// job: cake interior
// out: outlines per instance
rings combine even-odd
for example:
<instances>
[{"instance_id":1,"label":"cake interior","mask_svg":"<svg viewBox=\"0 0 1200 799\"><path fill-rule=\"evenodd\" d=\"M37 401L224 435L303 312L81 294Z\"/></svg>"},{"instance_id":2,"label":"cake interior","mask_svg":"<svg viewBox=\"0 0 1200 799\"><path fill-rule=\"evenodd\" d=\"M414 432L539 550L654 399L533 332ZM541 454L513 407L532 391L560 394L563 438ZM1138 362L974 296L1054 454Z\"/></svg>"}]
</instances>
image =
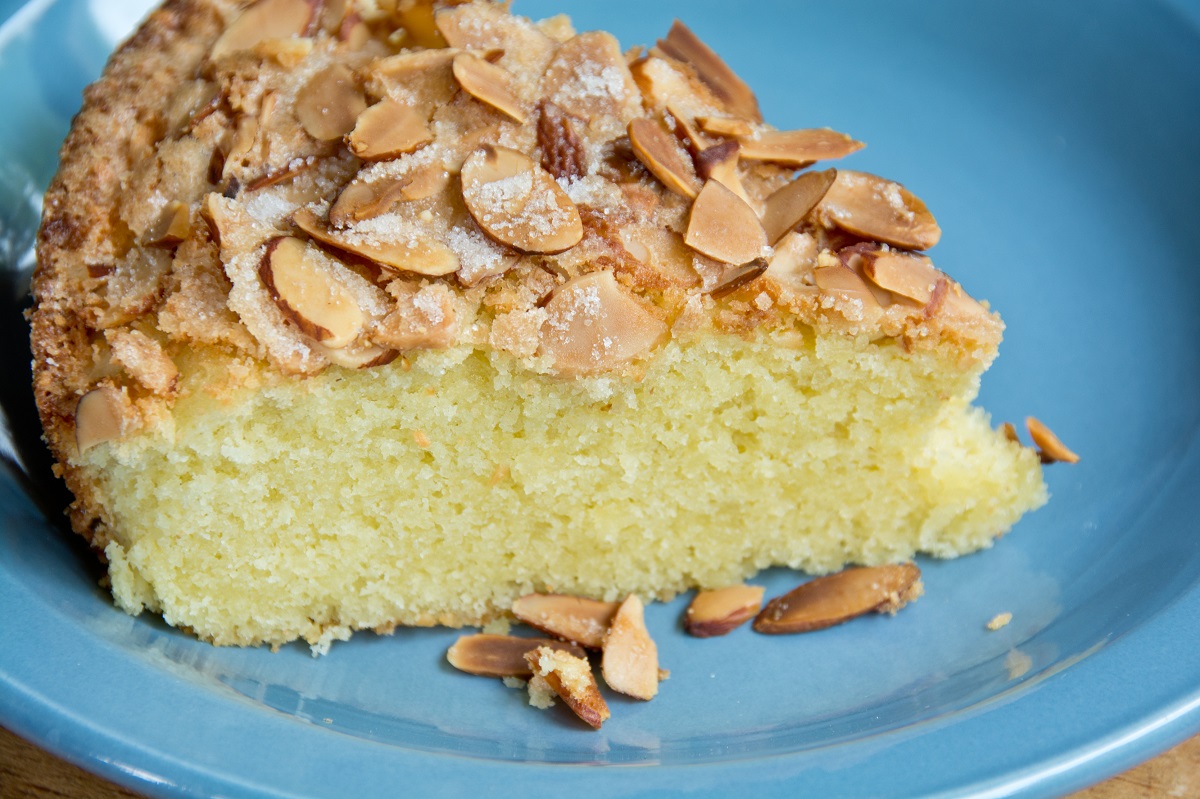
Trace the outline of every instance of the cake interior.
<instances>
[{"instance_id":1,"label":"cake interior","mask_svg":"<svg viewBox=\"0 0 1200 799\"><path fill-rule=\"evenodd\" d=\"M387 630L398 624L477 624L497 615L523 592L549 591L614 599L631 592L662 599L689 588L727 586L775 563L818 574L850 562L872 564L902 560L919 551L946 558L982 548L1046 498L1037 456L993 430L984 412L971 406L984 364L961 370L936 350L907 352L893 340L820 334L800 326L747 338L725 334L671 340L648 364L643 377L567 379L532 372L507 356L468 347L420 354L369 370L331 369L304 381L262 379L266 385L227 389L229 365L210 358L181 359L182 389L170 422L125 440L98 445L79 458L95 475L114 539L106 549L116 601L130 613L149 609L217 644L282 643L302 636L319 650L361 628Z\"/></svg>"}]
</instances>

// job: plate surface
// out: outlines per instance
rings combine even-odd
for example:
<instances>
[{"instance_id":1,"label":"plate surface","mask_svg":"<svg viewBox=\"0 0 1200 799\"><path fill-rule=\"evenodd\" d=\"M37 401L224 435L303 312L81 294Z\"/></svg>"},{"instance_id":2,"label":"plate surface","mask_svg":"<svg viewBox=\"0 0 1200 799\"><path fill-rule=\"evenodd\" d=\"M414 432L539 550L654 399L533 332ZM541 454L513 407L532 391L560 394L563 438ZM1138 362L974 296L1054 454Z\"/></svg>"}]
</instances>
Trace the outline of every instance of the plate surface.
<instances>
[{"instance_id":1,"label":"plate surface","mask_svg":"<svg viewBox=\"0 0 1200 799\"><path fill-rule=\"evenodd\" d=\"M538 713L498 683L455 673L443 660L454 631L401 631L391 637L360 636L316 660L300 645L272 652L211 648L148 618L125 617L96 586L99 569L66 529L59 512L66 500L39 445L28 381L27 330L20 317L38 203L83 86L98 74L108 51L148 7L148 2L48 0L0 4L0 153L0 255L4 260L0 397L23 468L0 461L0 723L71 760L152 796L264 797L442 795L524 796L547 787L592 796L747 795L751 796L1053 797L1118 772L1200 730L1200 549L1189 488L1200 479L1200 313L1200 273L1191 234L1200 209L1200 9L1197 4L1100 0L1087 5L1029 0L984 4L942 0L757 3L731 15L728 4L525 1L516 10L536 17L569 10L579 29L610 28L625 45L652 42L680 15L756 88L768 119L781 127L831 126L870 144L846 164L901 180L928 203L946 231L935 260L1002 312L1009 326L999 361L985 378L981 402L999 420L1038 415L1084 456L1081 465L1047 470L1053 500L989 551L950 562L922 560L927 595L895 618L876 617L810 635L766 639L743 629L724 639L701 641L683 636L678 621L687 599L649 608L648 620L672 676L653 703L613 701L613 718L600 733L587 731L562 712ZM797 575L778 570L761 576L770 596L795 585ZM993 633L984 624L1001 610L1013 612L1013 623Z\"/></svg>"}]
</instances>

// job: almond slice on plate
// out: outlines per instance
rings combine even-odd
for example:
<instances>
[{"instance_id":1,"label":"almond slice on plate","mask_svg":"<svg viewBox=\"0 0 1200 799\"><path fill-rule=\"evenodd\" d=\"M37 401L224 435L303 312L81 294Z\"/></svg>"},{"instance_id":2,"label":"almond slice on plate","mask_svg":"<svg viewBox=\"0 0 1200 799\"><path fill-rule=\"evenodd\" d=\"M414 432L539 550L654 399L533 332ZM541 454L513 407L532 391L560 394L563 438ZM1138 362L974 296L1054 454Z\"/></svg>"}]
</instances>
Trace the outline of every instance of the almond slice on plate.
<instances>
[{"instance_id":1,"label":"almond slice on plate","mask_svg":"<svg viewBox=\"0 0 1200 799\"><path fill-rule=\"evenodd\" d=\"M318 141L330 141L337 140L354 130L358 118L367 108L364 94L357 84L352 72L343 64L334 64L315 74L297 94L294 109L297 118L306 132Z\"/></svg>"},{"instance_id":2,"label":"almond slice on plate","mask_svg":"<svg viewBox=\"0 0 1200 799\"><path fill-rule=\"evenodd\" d=\"M586 598L552 594L530 594L521 597L513 602L511 610L519 620L539 630L591 649L600 649L611 622L619 607L619 603L594 600Z\"/></svg>"},{"instance_id":3,"label":"almond slice on plate","mask_svg":"<svg viewBox=\"0 0 1200 799\"><path fill-rule=\"evenodd\" d=\"M301 240L293 237L277 237L268 242L259 269L260 276L279 307L306 334L332 349L344 348L360 335L368 320L367 315L356 301L353 295L335 276L318 250Z\"/></svg>"},{"instance_id":4,"label":"almond slice on plate","mask_svg":"<svg viewBox=\"0 0 1200 799\"><path fill-rule=\"evenodd\" d=\"M742 145L740 156L743 160L762 161L786 166L803 167L816 161L842 158L862 148L864 144L844 134L825 128L779 131L766 131L754 136L743 137L739 140Z\"/></svg>"},{"instance_id":5,"label":"almond slice on plate","mask_svg":"<svg viewBox=\"0 0 1200 799\"><path fill-rule=\"evenodd\" d=\"M85 393L77 403L75 411L75 435L78 452L82 454L96 445L121 438L124 434L131 404L122 390L109 386L103 386Z\"/></svg>"},{"instance_id":6,"label":"almond slice on plate","mask_svg":"<svg viewBox=\"0 0 1200 799\"><path fill-rule=\"evenodd\" d=\"M540 332L540 353L553 357L554 369L563 374L586 374L614 369L649 351L667 336L668 326L617 283L611 271L598 271L575 278L556 288L545 306L547 315Z\"/></svg>"},{"instance_id":7,"label":"almond slice on plate","mask_svg":"<svg viewBox=\"0 0 1200 799\"><path fill-rule=\"evenodd\" d=\"M628 133L633 153L642 164L671 191L690 199L697 197L697 181L693 165L677 139L660 123L653 119L640 118L631 121L628 127Z\"/></svg>"},{"instance_id":8,"label":"almond slice on plate","mask_svg":"<svg viewBox=\"0 0 1200 799\"><path fill-rule=\"evenodd\" d=\"M742 265L761 257L767 244L767 238L756 213L746 202L719 181L709 179L693 203L684 242L697 252L727 264Z\"/></svg>"},{"instance_id":9,"label":"almond slice on plate","mask_svg":"<svg viewBox=\"0 0 1200 799\"><path fill-rule=\"evenodd\" d=\"M610 711L600 692L589 663L585 658L577 657L567 652L544 646L535 649L524 656L535 679L540 677L563 701L573 713L586 723L598 730L610 716Z\"/></svg>"},{"instance_id":10,"label":"almond slice on plate","mask_svg":"<svg viewBox=\"0 0 1200 799\"><path fill-rule=\"evenodd\" d=\"M410 153L434 139L425 119L410 107L390 99L385 99L363 111L358 117L348 137L349 149L359 158L367 161L391 159L403 154Z\"/></svg>"},{"instance_id":11,"label":"almond slice on plate","mask_svg":"<svg viewBox=\"0 0 1200 799\"><path fill-rule=\"evenodd\" d=\"M498 110L519 123L526 123L527 117L520 101L513 90L513 76L504 68L484 60L471 53L465 52L455 56L452 63L452 72L461 87L474 98Z\"/></svg>"},{"instance_id":12,"label":"almond slice on plate","mask_svg":"<svg viewBox=\"0 0 1200 799\"><path fill-rule=\"evenodd\" d=\"M768 242L773 246L787 233L792 230L818 205L835 181L838 170L830 169L819 172L806 172L774 192L766 200L762 223L767 235Z\"/></svg>"},{"instance_id":13,"label":"almond slice on plate","mask_svg":"<svg viewBox=\"0 0 1200 799\"><path fill-rule=\"evenodd\" d=\"M1034 443L1038 447L1043 463L1065 462L1074 464L1079 462L1079 456L1071 450L1043 423L1034 417L1026 417L1026 426Z\"/></svg>"},{"instance_id":14,"label":"almond slice on plate","mask_svg":"<svg viewBox=\"0 0 1200 799\"><path fill-rule=\"evenodd\" d=\"M621 604L604 639L601 671L605 681L612 689L632 697L645 700L651 700L658 692L659 674L657 648L645 625L643 602L635 595L631 594Z\"/></svg>"},{"instance_id":15,"label":"almond slice on plate","mask_svg":"<svg viewBox=\"0 0 1200 799\"><path fill-rule=\"evenodd\" d=\"M818 205L818 213L834 225L863 238L886 243L902 249L923 250L933 247L940 240L941 231L934 218L923 202L900 184L866 173L840 169L833 184Z\"/></svg>"},{"instance_id":16,"label":"almond slice on plate","mask_svg":"<svg viewBox=\"0 0 1200 799\"><path fill-rule=\"evenodd\" d=\"M574 204L550 174L525 154L505 147L486 145L467 158L461 169L462 195L468 210L482 230L495 240L526 253L552 254L562 252L578 244L583 235L582 221Z\"/></svg>"},{"instance_id":17,"label":"almond slice on plate","mask_svg":"<svg viewBox=\"0 0 1200 799\"><path fill-rule=\"evenodd\" d=\"M699 77L728 108L731 112L743 118L760 123L762 118L756 97L748 85L707 45L680 21L675 20L665 40L659 40L656 45L666 55L691 65Z\"/></svg>"},{"instance_id":18,"label":"almond slice on plate","mask_svg":"<svg viewBox=\"0 0 1200 799\"><path fill-rule=\"evenodd\" d=\"M781 634L813 631L836 625L872 611L894 612L920 594L920 570L913 562L880 566L852 568L833 574L816 578L769 602L753 622L755 631L768 634Z\"/></svg>"},{"instance_id":19,"label":"almond slice on plate","mask_svg":"<svg viewBox=\"0 0 1200 799\"><path fill-rule=\"evenodd\" d=\"M711 637L725 635L756 616L762 607L764 588L760 586L735 585L724 588L699 592L693 599L686 612L684 623L687 632L696 637Z\"/></svg>"},{"instance_id":20,"label":"almond slice on plate","mask_svg":"<svg viewBox=\"0 0 1200 799\"><path fill-rule=\"evenodd\" d=\"M309 0L260 0L247 8L227 26L213 46L209 57L215 60L234 53L252 49L261 42L271 39L289 38L305 34L313 21L317 4Z\"/></svg>"},{"instance_id":21,"label":"almond slice on plate","mask_svg":"<svg viewBox=\"0 0 1200 799\"><path fill-rule=\"evenodd\" d=\"M429 276L442 276L457 271L460 266L459 259L452 249L443 243L431 238L407 238L403 240L380 241L352 231L333 230L309 208L302 208L294 214L292 220L296 227L323 244L362 257L387 269L395 271L406 271Z\"/></svg>"},{"instance_id":22,"label":"almond slice on plate","mask_svg":"<svg viewBox=\"0 0 1200 799\"><path fill-rule=\"evenodd\" d=\"M540 646L567 652L578 658L586 658L586 652L574 644L543 638L529 638L505 635L475 634L460 637L447 651L447 660L458 670L480 676L529 678L533 673L525 656Z\"/></svg>"}]
</instances>

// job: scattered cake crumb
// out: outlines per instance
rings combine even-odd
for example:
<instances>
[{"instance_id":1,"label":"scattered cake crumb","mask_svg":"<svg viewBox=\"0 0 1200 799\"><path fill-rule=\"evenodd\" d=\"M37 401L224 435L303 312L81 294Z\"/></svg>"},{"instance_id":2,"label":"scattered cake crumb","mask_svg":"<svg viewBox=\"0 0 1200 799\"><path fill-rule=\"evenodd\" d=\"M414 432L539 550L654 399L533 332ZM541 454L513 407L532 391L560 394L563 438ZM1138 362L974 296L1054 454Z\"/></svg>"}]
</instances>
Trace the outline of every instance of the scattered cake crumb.
<instances>
[{"instance_id":1,"label":"scattered cake crumb","mask_svg":"<svg viewBox=\"0 0 1200 799\"><path fill-rule=\"evenodd\" d=\"M986 625L988 630L995 631L1007 626L1012 621L1012 613L1005 611L994 616Z\"/></svg>"},{"instance_id":2,"label":"scattered cake crumb","mask_svg":"<svg viewBox=\"0 0 1200 799\"><path fill-rule=\"evenodd\" d=\"M534 675L528 683L529 699L529 704L539 709L547 709L553 706L557 695L544 678L538 675Z\"/></svg>"}]
</instances>

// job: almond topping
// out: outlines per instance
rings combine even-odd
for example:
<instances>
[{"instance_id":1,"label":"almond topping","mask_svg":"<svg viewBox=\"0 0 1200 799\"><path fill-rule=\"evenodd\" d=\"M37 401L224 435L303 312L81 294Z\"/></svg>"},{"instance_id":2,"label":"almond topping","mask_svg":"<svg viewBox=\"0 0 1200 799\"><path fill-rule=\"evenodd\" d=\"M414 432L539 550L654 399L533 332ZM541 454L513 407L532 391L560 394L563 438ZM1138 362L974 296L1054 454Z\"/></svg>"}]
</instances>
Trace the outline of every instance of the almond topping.
<instances>
[{"instance_id":1,"label":"almond topping","mask_svg":"<svg viewBox=\"0 0 1200 799\"><path fill-rule=\"evenodd\" d=\"M541 104L537 130L538 144L542 151L541 166L556 178L577 179L585 176L587 159L583 144L570 117L551 101L545 101Z\"/></svg>"},{"instance_id":2,"label":"almond topping","mask_svg":"<svg viewBox=\"0 0 1200 799\"><path fill-rule=\"evenodd\" d=\"M721 262L736 265L742 265L762 256L767 243L766 235L755 211L735 193L716 180L709 180L693 202L684 242L694 250Z\"/></svg>"},{"instance_id":3,"label":"almond topping","mask_svg":"<svg viewBox=\"0 0 1200 799\"><path fill-rule=\"evenodd\" d=\"M834 574L816 578L769 602L753 623L755 631L768 634L800 633L817 630L836 625L872 611L894 612L920 594L920 570L913 562L872 567L851 568Z\"/></svg>"},{"instance_id":4,"label":"almond topping","mask_svg":"<svg viewBox=\"0 0 1200 799\"><path fill-rule=\"evenodd\" d=\"M562 252L579 243L583 235L583 226L577 208L551 175L523 153L508 148L486 145L467 158L461 170L463 198L472 217L489 236L522 252L549 254Z\"/></svg>"},{"instance_id":5,"label":"almond topping","mask_svg":"<svg viewBox=\"0 0 1200 799\"><path fill-rule=\"evenodd\" d=\"M698 153L694 159L698 175L705 180L715 180L732 191L748 204L750 200L742 184L738 170L738 160L739 144L735 141L726 141L708 148Z\"/></svg>"},{"instance_id":6,"label":"almond topping","mask_svg":"<svg viewBox=\"0 0 1200 799\"><path fill-rule=\"evenodd\" d=\"M333 349L345 347L358 337L367 322L367 317L350 292L334 275L319 251L299 239L288 237L277 237L268 243L258 272L279 307L307 335Z\"/></svg>"},{"instance_id":7,"label":"almond topping","mask_svg":"<svg viewBox=\"0 0 1200 799\"><path fill-rule=\"evenodd\" d=\"M401 177L381 177L369 182L358 179L353 180L342 190L330 211L330 222L334 227L345 228L358 222L388 213L400 202L408 202L424 199L443 190L449 182L450 174L439 165L432 164L415 169Z\"/></svg>"},{"instance_id":8,"label":"almond topping","mask_svg":"<svg viewBox=\"0 0 1200 799\"><path fill-rule=\"evenodd\" d=\"M762 275L766 273L770 265L765 259L759 258L743 266L727 268L721 275L718 282L708 293L715 298L720 298L728 295L748 285Z\"/></svg>"},{"instance_id":9,"label":"almond topping","mask_svg":"<svg viewBox=\"0 0 1200 799\"><path fill-rule=\"evenodd\" d=\"M584 650L573 644L542 638L528 638L504 635L475 634L460 637L447 651L447 660L458 670L480 676L529 678L533 673L525 656L540 647L566 652L578 658L586 658Z\"/></svg>"},{"instance_id":10,"label":"almond topping","mask_svg":"<svg viewBox=\"0 0 1200 799\"><path fill-rule=\"evenodd\" d=\"M819 172L809 172L802 174L793 181L774 192L766 199L763 217L763 226L772 247L788 232L794 229L821 201L835 181L837 174L837 170L832 169Z\"/></svg>"},{"instance_id":11,"label":"almond topping","mask_svg":"<svg viewBox=\"0 0 1200 799\"><path fill-rule=\"evenodd\" d=\"M564 651L543 646L535 649L524 656L535 679L540 677L563 701L572 712L587 724L598 730L610 716L610 711L600 692L587 660Z\"/></svg>"},{"instance_id":12,"label":"almond topping","mask_svg":"<svg viewBox=\"0 0 1200 799\"><path fill-rule=\"evenodd\" d=\"M1026 426L1034 443L1038 447L1043 463L1065 462L1074 464L1079 462L1079 456L1062 443L1054 433L1044 424L1034 417L1026 417Z\"/></svg>"},{"instance_id":13,"label":"almond topping","mask_svg":"<svg viewBox=\"0 0 1200 799\"><path fill-rule=\"evenodd\" d=\"M690 199L697 197L697 182L693 166L675 137L670 134L659 122L651 119L641 118L632 121L627 128L633 152L639 161L670 190Z\"/></svg>"},{"instance_id":14,"label":"almond topping","mask_svg":"<svg viewBox=\"0 0 1200 799\"><path fill-rule=\"evenodd\" d=\"M76 441L78 450L81 454L96 445L121 438L125 431L125 423L128 401L122 391L110 386L104 386L88 392L79 399L75 409Z\"/></svg>"},{"instance_id":15,"label":"almond topping","mask_svg":"<svg viewBox=\"0 0 1200 799\"><path fill-rule=\"evenodd\" d=\"M611 370L628 362L656 346L668 333L667 325L643 306L633 295L619 285L610 271L599 271L575 278L556 288L545 307L548 316L542 326L540 352L553 357L555 370L564 374L585 374Z\"/></svg>"},{"instance_id":16,"label":"almond topping","mask_svg":"<svg viewBox=\"0 0 1200 799\"><path fill-rule=\"evenodd\" d=\"M429 276L441 276L456 271L460 265L458 258L452 249L443 243L432 238L416 238L393 241L375 241L353 231L332 230L310 208L302 208L293 215L293 223L301 230L322 244L363 257L385 268L396 271L406 271Z\"/></svg>"},{"instance_id":17,"label":"almond topping","mask_svg":"<svg viewBox=\"0 0 1200 799\"><path fill-rule=\"evenodd\" d=\"M348 68L340 64L335 64L314 75L299 92L295 104L295 114L307 133L319 141L333 141L341 138L355 129L356 120L367 108L362 90L357 85L353 75Z\"/></svg>"},{"instance_id":18,"label":"almond topping","mask_svg":"<svg viewBox=\"0 0 1200 799\"><path fill-rule=\"evenodd\" d=\"M755 122L762 121L756 97L747 84L731 70L721 58L680 21L675 20L665 40L659 40L656 45L666 55L689 64L693 67L700 78L727 107L733 114Z\"/></svg>"},{"instance_id":19,"label":"almond topping","mask_svg":"<svg viewBox=\"0 0 1200 799\"><path fill-rule=\"evenodd\" d=\"M452 72L459 84L468 94L503 113L519 123L525 123L528 119L513 89L513 77L506 69L479 58L471 53L460 53L454 57L452 64Z\"/></svg>"},{"instance_id":20,"label":"almond topping","mask_svg":"<svg viewBox=\"0 0 1200 799\"><path fill-rule=\"evenodd\" d=\"M317 348L335 365L348 369L357 369L370 368L385 365L395 360L399 354L396 350L372 345L335 349L317 343Z\"/></svg>"},{"instance_id":21,"label":"almond topping","mask_svg":"<svg viewBox=\"0 0 1200 799\"><path fill-rule=\"evenodd\" d=\"M1021 443L1017 430L1014 424L1010 422L1003 422L1000 428L1000 431L1008 441L1020 445Z\"/></svg>"},{"instance_id":22,"label":"almond topping","mask_svg":"<svg viewBox=\"0 0 1200 799\"><path fill-rule=\"evenodd\" d=\"M736 585L720 589L698 592L687 609L684 622L686 631L696 637L724 636L759 613L762 606L764 591L762 586Z\"/></svg>"},{"instance_id":23,"label":"almond topping","mask_svg":"<svg viewBox=\"0 0 1200 799\"><path fill-rule=\"evenodd\" d=\"M359 158L368 161L389 159L411 152L432 141L433 137L424 119L409 107L390 99L386 99L368 108L359 115L348 138L349 149Z\"/></svg>"},{"instance_id":24,"label":"almond topping","mask_svg":"<svg viewBox=\"0 0 1200 799\"><path fill-rule=\"evenodd\" d=\"M813 271L813 281L825 293L836 294L848 299L860 300L867 308L881 309L881 305L864 280L852 269L842 263L837 263L816 267Z\"/></svg>"},{"instance_id":25,"label":"almond topping","mask_svg":"<svg viewBox=\"0 0 1200 799\"><path fill-rule=\"evenodd\" d=\"M740 139L742 146L740 157L745 160L762 161L787 166L804 167L816 161L842 158L862 148L864 144L844 134L826 128L782 131L766 131L754 136Z\"/></svg>"},{"instance_id":26,"label":"almond topping","mask_svg":"<svg viewBox=\"0 0 1200 799\"><path fill-rule=\"evenodd\" d=\"M631 594L621 604L604 639L601 671L606 683L615 691L640 699L651 700L658 692L659 674L657 648L645 625L643 602L635 595Z\"/></svg>"},{"instance_id":27,"label":"almond topping","mask_svg":"<svg viewBox=\"0 0 1200 799\"><path fill-rule=\"evenodd\" d=\"M695 121L703 132L718 136L734 138L749 136L754 132L753 127L747 122L741 119L714 117L698 117Z\"/></svg>"},{"instance_id":28,"label":"almond topping","mask_svg":"<svg viewBox=\"0 0 1200 799\"><path fill-rule=\"evenodd\" d=\"M551 594L530 594L521 597L513 602L511 610L518 619L541 631L591 649L600 649L613 618L619 607L619 603L594 600L585 598Z\"/></svg>"},{"instance_id":29,"label":"almond topping","mask_svg":"<svg viewBox=\"0 0 1200 799\"><path fill-rule=\"evenodd\" d=\"M857 236L886 243L904 249L925 250L934 246L940 238L941 232L933 216L922 201L899 184L867 173L842 170L818 206L818 213L835 225Z\"/></svg>"},{"instance_id":30,"label":"almond topping","mask_svg":"<svg viewBox=\"0 0 1200 799\"><path fill-rule=\"evenodd\" d=\"M214 60L233 53L252 49L262 41L303 35L308 29L313 20L315 3L310 0L258 0L232 21L213 45L210 56Z\"/></svg>"},{"instance_id":31,"label":"almond topping","mask_svg":"<svg viewBox=\"0 0 1200 799\"><path fill-rule=\"evenodd\" d=\"M188 237L191 231L190 210L187 204L177 201L171 201L164 208L157 220L144 234L143 241L146 246L157 247L169 249L173 248Z\"/></svg>"},{"instance_id":32,"label":"almond topping","mask_svg":"<svg viewBox=\"0 0 1200 799\"><path fill-rule=\"evenodd\" d=\"M862 272L877 285L893 293L915 301L923 305L929 303L936 284L942 276L928 257L909 253L876 250L862 253Z\"/></svg>"},{"instance_id":33,"label":"almond topping","mask_svg":"<svg viewBox=\"0 0 1200 799\"><path fill-rule=\"evenodd\" d=\"M408 33L408 43L423 48L440 48L446 46L446 41L436 25L434 3L430 0L399 0L394 3L397 20Z\"/></svg>"}]
</instances>

